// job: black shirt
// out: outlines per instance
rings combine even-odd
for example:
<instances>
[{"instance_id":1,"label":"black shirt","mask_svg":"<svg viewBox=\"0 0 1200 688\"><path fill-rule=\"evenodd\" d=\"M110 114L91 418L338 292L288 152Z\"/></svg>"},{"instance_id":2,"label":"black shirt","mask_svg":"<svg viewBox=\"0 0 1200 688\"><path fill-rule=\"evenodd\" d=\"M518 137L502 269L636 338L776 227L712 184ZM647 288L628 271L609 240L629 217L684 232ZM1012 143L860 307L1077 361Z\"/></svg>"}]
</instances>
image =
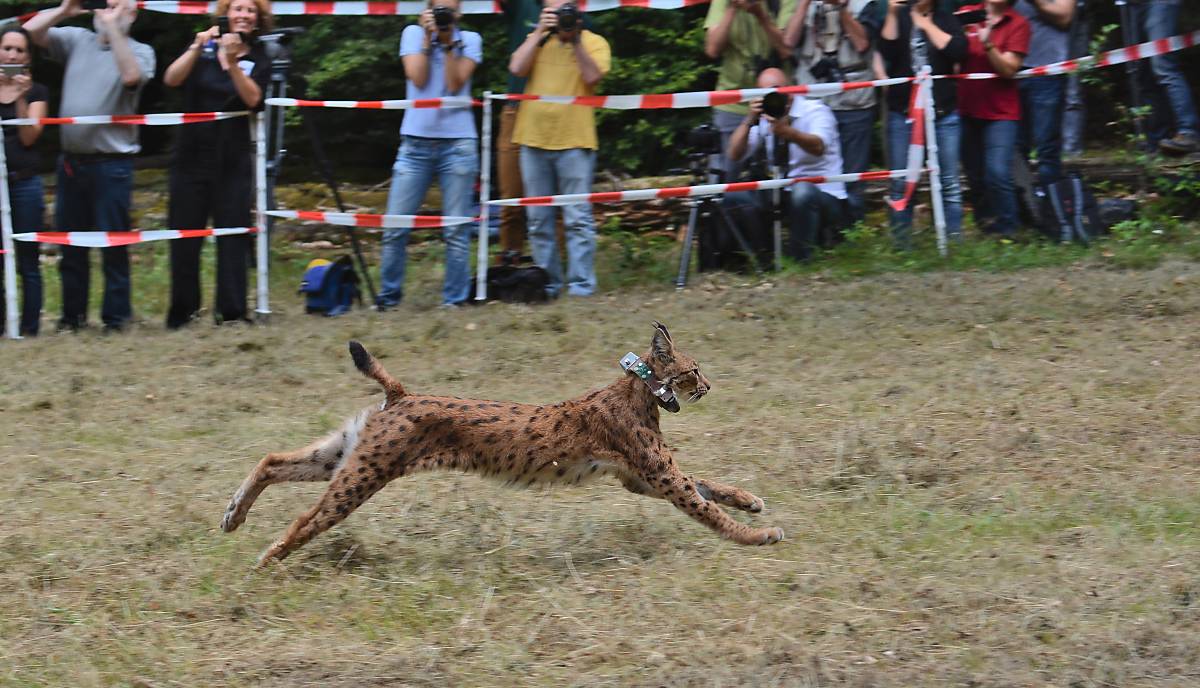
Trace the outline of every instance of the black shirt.
<instances>
[{"instance_id":1,"label":"black shirt","mask_svg":"<svg viewBox=\"0 0 1200 688\"><path fill-rule=\"evenodd\" d=\"M957 65L966 57L968 43L959 21L952 13L935 10L932 17L936 26L950 35L952 40L940 51L928 39L925 46L931 68L934 75L955 73ZM914 76L911 41L914 28L909 10L897 13L898 27L897 39L887 40L880 35L878 49L884 61L887 74L891 77ZM933 89L936 113L939 118L957 109L957 91L955 79L935 79ZM908 113L912 83L888 87L888 109L895 112Z\"/></svg>"},{"instance_id":2,"label":"black shirt","mask_svg":"<svg viewBox=\"0 0 1200 688\"><path fill-rule=\"evenodd\" d=\"M39 162L39 156L33 148L24 146L18 138L18 126L5 126L4 134L5 155L10 176L15 179L22 179L32 176L37 173ZM48 100L48 88L35 82L25 96L27 104ZM16 101L6 104L0 103L0 118L7 120L16 118Z\"/></svg>"},{"instance_id":3,"label":"black shirt","mask_svg":"<svg viewBox=\"0 0 1200 688\"><path fill-rule=\"evenodd\" d=\"M175 158L176 163L204 169L222 169L235 160L239 163L250 154L251 146L249 135L252 117L239 117L231 119L183 125L179 127L179 135ZM263 106L261 102L257 108L250 109L239 96L230 76L222 67L215 53L202 49L191 72L182 85L185 112L199 112L261 110ZM249 52L229 68L241 68L259 85L265 101L270 75L270 61L260 41L253 41Z\"/></svg>"}]
</instances>

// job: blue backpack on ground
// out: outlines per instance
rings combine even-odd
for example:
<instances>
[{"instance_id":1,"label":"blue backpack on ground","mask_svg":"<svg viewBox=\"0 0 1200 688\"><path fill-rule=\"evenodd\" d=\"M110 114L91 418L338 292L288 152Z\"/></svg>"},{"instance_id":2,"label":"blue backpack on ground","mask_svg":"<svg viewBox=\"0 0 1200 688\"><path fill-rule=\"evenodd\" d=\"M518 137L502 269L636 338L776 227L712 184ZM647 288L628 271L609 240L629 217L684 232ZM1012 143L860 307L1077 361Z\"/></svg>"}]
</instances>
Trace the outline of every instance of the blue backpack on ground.
<instances>
[{"instance_id":1,"label":"blue backpack on ground","mask_svg":"<svg viewBox=\"0 0 1200 688\"><path fill-rule=\"evenodd\" d=\"M324 259L313 259L308 265L303 275L299 291L306 296L306 312L312 314L322 314L329 317L340 315L350 311L356 300L361 307L362 301L357 276L349 256L343 256L332 262Z\"/></svg>"}]
</instances>

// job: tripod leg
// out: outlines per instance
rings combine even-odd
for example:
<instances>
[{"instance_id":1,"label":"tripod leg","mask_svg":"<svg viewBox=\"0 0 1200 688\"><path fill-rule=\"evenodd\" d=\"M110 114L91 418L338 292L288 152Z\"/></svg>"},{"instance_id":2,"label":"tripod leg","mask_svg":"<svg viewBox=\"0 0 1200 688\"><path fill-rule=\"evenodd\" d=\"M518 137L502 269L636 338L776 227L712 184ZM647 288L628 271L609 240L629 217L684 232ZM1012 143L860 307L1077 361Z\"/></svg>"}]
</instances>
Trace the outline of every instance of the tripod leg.
<instances>
[{"instance_id":1,"label":"tripod leg","mask_svg":"<svg viewBox=\"0 0 1200 688\"><path fill-rule=\"evenodd\" d=\"M686 285L688 273L690 265L692 247L699 214L699 205L694 205L690 208L681 255L679 270L675 283L676 289L683 289Z\"/></svg>"},{"instance_id":2,"label":"tripod leg","mask_svg":"<svg viewBox=\"0 0 1200 688\"><path fill-rule=\"evenodd\" d=\"M724 223L725 226L734 237L742 251L746 254L757 274L762 275L764 272L753 249L730 216L727 209L718 202L710 198L702 200L702 203L709 203L715 205L717 209L717 220Z\"/></svg>"},{"instance_id":3,"label":"tripod leg","mask_svg":"<svg viewBox=\"0 0 1200 688\"><path fill-rule=\"evenodd\" d=\"M317 128L308 108L301 108L301 114L308 132L319 172L334 196L335 201L340 213L346 211L336 180L333 175L329 160L325 154ZM378 303L378 297L361 249L355 227L347 227L347 232L351 241L352 248L369 291L372 303Z\"/></svg>"}]
</instances>

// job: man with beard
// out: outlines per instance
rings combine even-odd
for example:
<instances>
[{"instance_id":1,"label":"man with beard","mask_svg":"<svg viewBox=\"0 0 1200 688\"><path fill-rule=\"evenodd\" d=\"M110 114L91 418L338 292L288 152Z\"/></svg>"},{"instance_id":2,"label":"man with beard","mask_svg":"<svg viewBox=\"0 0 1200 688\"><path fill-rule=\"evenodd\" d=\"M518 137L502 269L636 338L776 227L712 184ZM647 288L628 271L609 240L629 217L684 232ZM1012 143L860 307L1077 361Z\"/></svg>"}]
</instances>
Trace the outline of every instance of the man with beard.
<instances>
[{"instance_id":1,"label":"man with beard","mask_svg":"<svg viewBox=\"0 0 1200 688\"><path fill-rule=\"evenodd\" d=\"M86 13L78 0L64 0L59 7L40 13L25 25L35 44L45 48L50 58L65 64L60 116L134 114L142 86L154 76L155 58L152 48L128 37L138 11L133 0L108 0L108 6L93 13L94 32L80 27L54 27L57 23ZM134 155L140 150L136 126L110 125L64 125L60 135L62 154L58 162L55 214L58 231L129 231ZM101 248L105 283L101 316L106 331L122 331L132 320L130 272L127 246ZM87 324L90 250L83 247L63 246L59 266L62 288L62 316L59 329L76 330Z\"/></svg>"}]
</instances>

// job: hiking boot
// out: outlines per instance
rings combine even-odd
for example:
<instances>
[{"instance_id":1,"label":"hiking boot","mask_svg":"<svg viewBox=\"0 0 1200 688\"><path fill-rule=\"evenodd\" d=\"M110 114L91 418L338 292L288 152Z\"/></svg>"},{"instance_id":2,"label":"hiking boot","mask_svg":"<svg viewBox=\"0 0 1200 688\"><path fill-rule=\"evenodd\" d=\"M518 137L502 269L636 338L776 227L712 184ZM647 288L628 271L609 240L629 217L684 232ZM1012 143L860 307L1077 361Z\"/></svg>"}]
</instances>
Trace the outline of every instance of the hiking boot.
<instances>
[{"instance_id":1,"label":"hiking boot","mask_svg":"<svg viewBox=\"0 0 1200 688\"><path fill-rule=\"evenodd\" d=\"M1170 139L1164 139L1159 142L1159 147L1163 152L1176 155L1182 155L1200 152L1200 138L1193 134L1180 134Z\"/></svg>"}]
</instances>

